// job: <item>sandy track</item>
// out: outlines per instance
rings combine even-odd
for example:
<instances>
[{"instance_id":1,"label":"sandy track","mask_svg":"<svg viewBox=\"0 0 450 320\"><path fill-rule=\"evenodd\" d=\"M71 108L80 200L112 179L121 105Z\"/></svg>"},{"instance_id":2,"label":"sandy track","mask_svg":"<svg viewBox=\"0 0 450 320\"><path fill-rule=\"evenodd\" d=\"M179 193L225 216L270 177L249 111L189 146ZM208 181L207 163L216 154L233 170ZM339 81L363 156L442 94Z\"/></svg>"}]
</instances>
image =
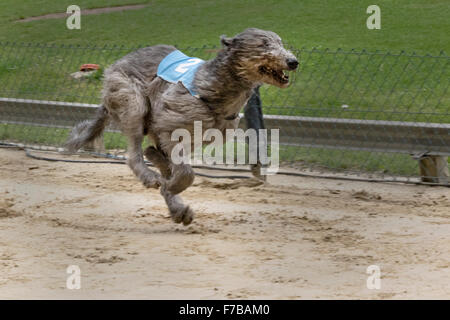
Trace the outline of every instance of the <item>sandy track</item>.
<instances>
[{"instance_id":1,"label":"sandy track","mask_svg":"<svg viewBox=\"0 0 450 320\"><path fill-rule=\"evenodd\" d=\"M197 177L194 186L183 193L183 198L196 212L196 219L190 227L173 224L158 191L144 189L124 165L50 163L27 158L22 151L0 149L0 298L88 298L207 299L238 298L251 299L350 298L450 298L450 196L448 188L389 184L379 184L277 176L269 178L269 184L256 186L246 181L216 180ZM81 290L66 290L66 267L77 264L81 269ZM381 290L369 290L366 286L366 268L370 265L381 266Z\"/></svg>"}]
</instances>

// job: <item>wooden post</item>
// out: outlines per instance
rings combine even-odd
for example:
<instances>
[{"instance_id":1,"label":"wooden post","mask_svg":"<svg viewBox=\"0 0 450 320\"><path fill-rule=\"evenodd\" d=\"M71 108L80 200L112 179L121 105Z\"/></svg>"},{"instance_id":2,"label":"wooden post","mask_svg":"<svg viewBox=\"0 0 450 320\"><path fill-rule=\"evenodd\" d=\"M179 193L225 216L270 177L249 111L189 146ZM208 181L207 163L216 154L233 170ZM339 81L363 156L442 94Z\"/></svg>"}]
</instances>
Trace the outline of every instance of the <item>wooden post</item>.
<instances>
[{"instance_id":1,"label":"wooden post","mask_svg":"<svg viewBox=\"0 0 450 320\"><path fill-rule=\"evenodd\" d=\"M448 157L427 155L419 158L419 164L421 179L424 182L448 184L450 180L448 165Z\"/></svg>"}]
</instances>

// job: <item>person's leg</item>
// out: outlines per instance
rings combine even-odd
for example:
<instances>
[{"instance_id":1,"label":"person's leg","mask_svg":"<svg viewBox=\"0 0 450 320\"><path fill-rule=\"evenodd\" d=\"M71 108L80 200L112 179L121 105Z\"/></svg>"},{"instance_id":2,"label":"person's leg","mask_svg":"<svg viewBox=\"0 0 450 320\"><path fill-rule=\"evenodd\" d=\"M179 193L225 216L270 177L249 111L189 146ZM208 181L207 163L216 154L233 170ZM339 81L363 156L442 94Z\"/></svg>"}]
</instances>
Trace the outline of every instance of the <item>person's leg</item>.
<instances>
[{"instance_id":1,"label":"person's leg","mask_svg":"<svg viewBox=\"0 0 450 320\"><path fill-rule=\"evenodd\" d=\"M266 177L263 175L261 175L261 169L262 165L260 161L259 154L259 148L261 143L263 148L267 148L267 142L264 137L259 135L259 129L265 129L263 116L262 109L262 104L259 91L259 87L256 87L251 97L244 108L244 113L246 124L247 129L251 128L256 130L258 144L256 149L258 162L256 164L252 164L251 167L252 174L256 177L265 181ZM260 139L265 139L263 140L260 143Z\"/></svg>"},{"instance_id":2,"label":"person's leg","mask_svg":"<svg viewBox=\"0 0 450 320\"><path fill-rule=\"evenodd\" d=\"M252 128L256 130L260 129L264 129L264 124L262 114L262 103L260 98L259 87L257 87L248 101L244 108L244 114L247 128Z\"/></svg>"}]
</instances>

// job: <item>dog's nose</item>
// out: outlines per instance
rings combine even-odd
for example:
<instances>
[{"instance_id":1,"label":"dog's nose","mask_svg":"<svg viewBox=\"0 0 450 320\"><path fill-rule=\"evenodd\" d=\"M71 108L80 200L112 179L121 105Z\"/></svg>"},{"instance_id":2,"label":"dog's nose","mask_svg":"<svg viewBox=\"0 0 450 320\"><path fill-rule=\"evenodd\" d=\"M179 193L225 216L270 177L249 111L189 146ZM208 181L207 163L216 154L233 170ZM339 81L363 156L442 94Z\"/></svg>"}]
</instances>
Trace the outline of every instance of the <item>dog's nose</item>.
<instances>
[{"instance_id":1,"label":"dog's nose","mask_svg":"<svg viewBox=\"0 0 450 320\"><path fill-rule=\"evenodd\" d=\"M286 62L290 70L295 70L299 64L297 60L295 59L290 58L289 60L288 58Z\"/></svg>"}]
</instances>

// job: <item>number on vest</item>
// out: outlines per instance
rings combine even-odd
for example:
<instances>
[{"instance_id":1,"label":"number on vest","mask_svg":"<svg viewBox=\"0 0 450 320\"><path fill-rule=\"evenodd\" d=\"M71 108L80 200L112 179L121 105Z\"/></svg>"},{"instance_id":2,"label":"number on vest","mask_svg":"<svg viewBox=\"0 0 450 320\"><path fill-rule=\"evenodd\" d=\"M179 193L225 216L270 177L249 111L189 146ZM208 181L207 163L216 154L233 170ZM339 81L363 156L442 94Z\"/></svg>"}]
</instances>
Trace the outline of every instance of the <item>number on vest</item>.
<instances>
[{"instance_id":1,"label":"number on vest","mask_svg":"<svg viewBox=\"0 0 450 320\"><path fill-rule=\"evenodd\" d=\"M175 71L181 73L186 73L184 72L188 71L188 67L199 63L203 61L202 60L197 58L193 58L186 61L188 62L184 63L183 63L176 67Z\"/></svg>"}]
</instances>

